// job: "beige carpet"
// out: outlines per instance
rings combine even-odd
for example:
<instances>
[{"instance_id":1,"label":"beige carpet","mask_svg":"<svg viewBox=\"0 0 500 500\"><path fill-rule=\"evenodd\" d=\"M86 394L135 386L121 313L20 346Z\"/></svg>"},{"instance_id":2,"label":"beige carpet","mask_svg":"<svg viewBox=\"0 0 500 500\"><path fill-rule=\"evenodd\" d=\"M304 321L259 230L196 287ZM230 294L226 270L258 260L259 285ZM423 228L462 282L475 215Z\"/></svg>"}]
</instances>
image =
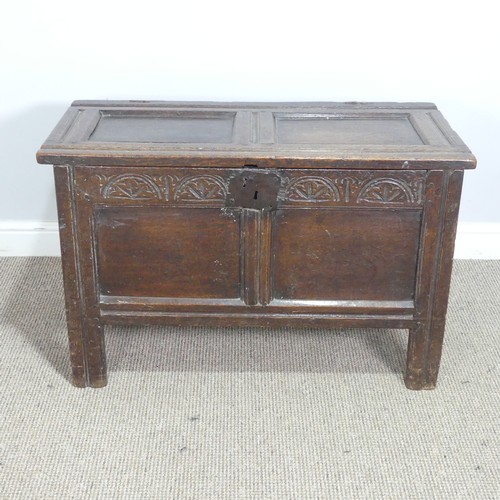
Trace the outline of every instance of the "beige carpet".
<instances>
[{"instance_id":1,"label":"beige carpet","mask_svg":"<svg viewBox=\"0 0 500 500\"><path fill-rule=\"evenodd\" d=\"M106 333L110 380L107 389L77 389L70 386L59 259L55 258L0 258L0 499L9 499L410 499L500 499L500 261L457 261L455 265L446 339L438 390L417 392L406 390L401 378L406 348L406 331L391 330L267 330L249 329L107 328Z\"/></svg>"}]
</instances>

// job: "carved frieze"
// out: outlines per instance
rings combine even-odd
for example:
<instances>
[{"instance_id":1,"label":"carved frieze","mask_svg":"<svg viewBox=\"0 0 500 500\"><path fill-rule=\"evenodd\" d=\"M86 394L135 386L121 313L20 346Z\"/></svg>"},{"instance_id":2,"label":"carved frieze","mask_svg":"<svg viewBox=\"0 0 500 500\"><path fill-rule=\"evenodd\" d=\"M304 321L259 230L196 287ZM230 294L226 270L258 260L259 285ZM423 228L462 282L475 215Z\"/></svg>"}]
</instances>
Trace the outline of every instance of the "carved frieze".
<instances>
[{"instance_id":1,"label":"carved frieze","mask_svg":"<svg viewBox=\"0 0 500 500\"><path fill-rule=\"evenodd\" d=\"M293 173L284 190L282 198L285 203L296 204L302 203L313 204L326 202L335 205L361 205L394 206L419 205L422 201L425 172L406 172L402 174L380 171L351 171L347 172L334 171L314 176L306 175L297 175Z\"/></svg>"},{"instance_id":2,"label":"carved frieze","mask_svg":"<svg viewBox=\"0 0 500 500\"><path fill-rule=\"evenodd\" d=\"M281 185L278 206L284 205L297 206L356 206L365 207L418 206L422 204L426 171L416 171L352 170L348 171L334 170L289 170L275 172L281 179ZM147 173L120 173L119 169L110 170L111 175L99 174L91 177L98 180L99 196L103 199L127 201L143 201L147 203L200 204L222 204L226 202L230 177L235 175L235 170L207 169L195 174L188 169L158 168L147 169Z\"/></svg>"}]
</instances>

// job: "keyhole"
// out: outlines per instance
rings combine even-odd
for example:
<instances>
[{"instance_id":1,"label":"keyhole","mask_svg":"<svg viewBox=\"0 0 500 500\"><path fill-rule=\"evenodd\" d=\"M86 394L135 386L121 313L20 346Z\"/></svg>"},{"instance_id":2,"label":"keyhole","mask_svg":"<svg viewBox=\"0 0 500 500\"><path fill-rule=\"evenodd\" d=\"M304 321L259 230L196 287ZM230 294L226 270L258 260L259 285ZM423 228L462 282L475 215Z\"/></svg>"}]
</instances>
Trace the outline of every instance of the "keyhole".
<instances>
[{"instance_id":1,"label":"keyhole","mask_svg":"<svg viewBox=\"0 0 500 500\"><path fill-rule=\"evenodd\" d=\"M258 191L255 191L253 199L256 200L257 200L258 196Z\"/></svg>"}]
</instances>

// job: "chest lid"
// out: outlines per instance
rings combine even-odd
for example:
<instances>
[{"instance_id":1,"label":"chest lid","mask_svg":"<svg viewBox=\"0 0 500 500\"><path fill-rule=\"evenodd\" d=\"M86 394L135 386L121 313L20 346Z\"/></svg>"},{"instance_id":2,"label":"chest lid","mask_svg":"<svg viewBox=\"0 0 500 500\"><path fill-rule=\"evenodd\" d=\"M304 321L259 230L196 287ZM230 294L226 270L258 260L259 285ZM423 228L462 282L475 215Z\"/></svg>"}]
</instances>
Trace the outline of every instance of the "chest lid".
<instances>
[{"instance_id":1,"label":"chest lid","mask_svg":"<svg viewBox=\"0 0 500 500\"><path fill-rule=\"evenodd\" d=\"M37 154L38 162L46 164L94 165L240 167L247 166L283 168L388 168L392 169L475 168L475 158L432 103L225 103L138 101L74 101Z\"/></svg>"}]
</instances>

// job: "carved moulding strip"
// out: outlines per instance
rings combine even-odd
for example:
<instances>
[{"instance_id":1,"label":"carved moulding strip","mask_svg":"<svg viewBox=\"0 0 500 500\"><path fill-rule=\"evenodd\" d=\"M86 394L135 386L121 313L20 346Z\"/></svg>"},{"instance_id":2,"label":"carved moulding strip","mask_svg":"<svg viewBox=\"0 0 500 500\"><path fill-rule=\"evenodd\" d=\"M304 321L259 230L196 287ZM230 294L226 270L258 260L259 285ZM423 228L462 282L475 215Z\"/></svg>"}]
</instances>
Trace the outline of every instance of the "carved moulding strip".
<instances>
[{"instance_id":1,"label":"carved moulding strip","mask_svg":"<svg viewBox=\"0 0 500 500\"><path fill-rule=\"evenodd\" d=\"M99 184L99 193L102 198L138 201L172 201L180 203L203 202L211 202L225 200L227 193L227 183L223 176L211 174L187 175L173 175L171 170L167 170L164 175L157 175L137 173L123 173L115 175L107 175L99 174L95 176Z\"/></svg>"},{"instance_id":2,"label":"carved moulding strip","mask_svg":"<svg viewBox=\"0 0 500 500\"><path fill-rule=\"evenodd\" d=\"M389 177L386 172L382 174L376 171L351 171L349 172L333 172L326 175L317 176L305 175L290 179L281 198L285 203L305 203L309 204L324 203L339 205L354 205L361 204L391 206L421 205L422 201L422 196L425 174L409 172L397 173Z\"/></svg>"}]
</instances>

